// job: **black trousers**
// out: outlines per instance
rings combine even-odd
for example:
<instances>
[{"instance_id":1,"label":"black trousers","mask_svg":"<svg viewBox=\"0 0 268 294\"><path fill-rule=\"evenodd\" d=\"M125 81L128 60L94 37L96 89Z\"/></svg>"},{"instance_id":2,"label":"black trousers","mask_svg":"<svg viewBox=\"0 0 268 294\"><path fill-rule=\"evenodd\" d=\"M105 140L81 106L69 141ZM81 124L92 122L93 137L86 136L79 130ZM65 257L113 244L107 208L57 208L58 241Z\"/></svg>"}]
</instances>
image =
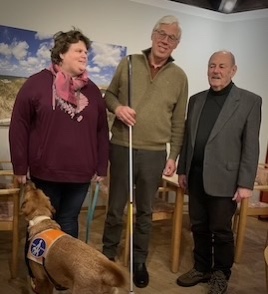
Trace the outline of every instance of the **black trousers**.
<instances>
[{"instance_id":1,"label":"black trousers","mask_svg":"<svg viewBox=\"0 0 268 294\"><path fill-rule=\"evenodd\" d=\"M233 195L226 197L220 197L216 195L209 195L205 193L203 183L202 168L193 167L191 170L188 182L189 198L189 212L191 225L194 241L194 266L198 271L205 272L219 270L223 271L228 280L231 274L231 270L234 260L234 239L232 229L232 218L235 212L237 206L236 201L232 200Z\"/></svg>"},{"instance_id":2,"label":"black trousers","mask_svg":"<svg viewBox=\"0 0 268 294\"><path fill-rule=\"evenodd\" d=\"M133 173L134 177L133 182L135 186L134 200L136 208L136 220L134 230L133 243L134 255L134 262L142 263L146 261L152 224L152 210L153 200L161 183L163 170L166 162L166 151L153 151L133 149ZM117 256L117 248L120 241L123 225L123 217L124 209L129 198L129 148L111 144L110 157L110 176L109 199L108 210L104 228L103 241L103 253L109 258Z\"/></svg>"},{"instance_id":3,"label":"black trousers","mask_svg":"<svg viewBox=\"0 0 268 294\"><path fill-rule=\"evenodd\" d=\"M42 190L50 199L52 206L55 208L56 212L54 219L56 221L60 224L62 231L78 239L79 228L78 230L78 219L81 208L88 191L89 183L62 183L45 181L32 177L31 178L37 188ZM33 277L33 275L29 265L29 260L27 257L28 250L30 245L28 229L26 234L25 253L25 261L29 271L30 276Z\"/></svg>"}]
</instances>

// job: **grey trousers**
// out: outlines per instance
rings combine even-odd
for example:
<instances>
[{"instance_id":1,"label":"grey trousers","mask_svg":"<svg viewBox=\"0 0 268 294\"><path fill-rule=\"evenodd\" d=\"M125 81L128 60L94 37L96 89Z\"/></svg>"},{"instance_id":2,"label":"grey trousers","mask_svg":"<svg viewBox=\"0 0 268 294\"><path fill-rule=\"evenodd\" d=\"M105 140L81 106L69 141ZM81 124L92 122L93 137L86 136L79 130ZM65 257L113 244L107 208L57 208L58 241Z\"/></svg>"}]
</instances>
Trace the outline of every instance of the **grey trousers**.
<instances>
[{"instance_id":1,"label":"grey trousers","mask_svg":"<svg viewBox=\"0 0 268 294\"><path fill-rule=\"evenodd\" d=\"M133 252L134 262L142 263L145 262L148 254L148 249L152 224L152 204L158 188L161 184L163 170L166 162L166 151L155 151L141 150L133 149L133 185L135 186L134 201L136 208L136 218L133 239ZM109 195L108 210L104 228L103 241L103 253L109 258L117 256L117 248L120 241L123 225L123 217L124 209L129 199L129 148L111 144L110 157L110 180Z\"/></svg>"}]
</instances>

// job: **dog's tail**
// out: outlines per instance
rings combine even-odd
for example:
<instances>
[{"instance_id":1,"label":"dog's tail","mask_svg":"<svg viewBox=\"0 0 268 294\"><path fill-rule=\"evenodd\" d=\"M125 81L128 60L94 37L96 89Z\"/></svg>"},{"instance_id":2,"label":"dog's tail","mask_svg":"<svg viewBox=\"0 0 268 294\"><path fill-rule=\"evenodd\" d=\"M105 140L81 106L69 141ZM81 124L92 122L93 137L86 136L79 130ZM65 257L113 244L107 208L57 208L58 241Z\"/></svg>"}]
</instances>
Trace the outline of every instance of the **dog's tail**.
<instances>
[{"instance_id":1,"label":"dog's tail","mask_svg":"<svg viewBox=\"0 0 268 294\"><path fill-rule=\"evenodd\" d=\"M105 267L102 274L102 280L105 285L113 287L122 287L126 283L126 279L124 274L123 273L123 272L115 263L111 261L107 261L107 262L105 265Z\"/></svg>"}]
</instances>

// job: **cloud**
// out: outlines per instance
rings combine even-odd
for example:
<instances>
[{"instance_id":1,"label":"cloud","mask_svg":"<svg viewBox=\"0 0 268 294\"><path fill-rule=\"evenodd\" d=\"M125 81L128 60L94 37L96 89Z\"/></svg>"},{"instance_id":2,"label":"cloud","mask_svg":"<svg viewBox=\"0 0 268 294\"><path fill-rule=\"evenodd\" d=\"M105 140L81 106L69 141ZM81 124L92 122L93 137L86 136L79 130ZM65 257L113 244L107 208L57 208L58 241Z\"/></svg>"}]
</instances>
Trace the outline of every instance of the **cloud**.
<instances>
[{"instance_id":1,"label":"cloud","mask_svg":"<svg viewBox=\"0 0 268 294\"><path fill-rule=\"evenodd\" d=\"M10 64L8 60L4 59L0 59L0 68L2 69L6 69L10 68Z\"/></svg>"},{"instance_id":2,"label":"cloud","mask_svg":"<svg viewBox=\"0 0 268 294\"><path fill-rule=\"evenodd\" d=\"M50 48L51 48L47 43L44 43L40 44L39 48L36 53L36 55L37 57L42 59L51 60L51 55Z\"/></svg>"},{"instance_id":3,"label":"cloud","mask_svg":"<svg viewBox=\"0 0 268 294\"><path fill-rule=\"evenodd\" d=\"M13 56L18 60L24 59L27 55L29 46L27 42L25 41L21 41L23 42L14 42L11 44L11 48Z\"/></svg>"},{"instance_id":4,"label":"cloud","mask_svg":"<svg viewBox=\"0 0 268 294\"><path fill-rule=\"evenodd\" d=\"M23 66L29 66L27 65L31 66L35 66L38 65L40 61L39 60L38 58L34 57L31 57L27 58L27 60L24 60L19 63Z\"/></svg>"},{"instance_id":5,"label":"cloud","mask_svg":"<svg viewBox=\"0 0 268 294\"><path fill-rule=\"evenodd\" d=\"M53 34L50 34L41 32L37 32L34 37L36 38L34 39L40 40L44 40L53 38Z\"/></svg>"},{"instance_id":6,"label":"cloud","mask_svg":"<svg viewBox=\"0 0 268 294\"><path fill-rule=\"evenodd\" d=\"M8 59L13 56L18 60L24 59L27 56L29 47L28 43L26 41L18 42L15 41L10 44L0 43L0 54L4 55L7 59Z\"/></svg>"},{"instance_id":7,"label":"cloud","mask_svg":"<svg viewBox=\"0 0 268 294\"><path fill-rule=\"evenodd\" d=\"M95 64L100 67L117 67L118 64L121 59L121 51L120 47L112 45L93 42L92 45L92 49L94 56L92 60L94 64Z\"/></svg>"},{"instance_id":8,"label":"cloud","mask_svg":"<svg viewBox=\"0 0 268 294\"><path fill-rule=\"evenodd\" d=\"M6 61L2 61L1 59L0 66L1 70L1 74L6 75L4 74L11 75L9 74L16 75L17 75L18 70L18 66L10 63L11 62Z\"/></svg>"},{"instance_id":9,"label":"cloud","mask_svg":"<svg viewBox=\"0 0 268 294\"><path fill-rule=\"evenodd\" d=\"M101 71L102 70L98 67L97 66L91 67L88 66L87 69L88 72L93 73L100 73Z\"/></svg>"},{"instance_id":10,"label":"cloud","mask_svg":"<svg viewBox=\"0 0 268 294\"><path fill-rule=\"evenodd\" d=\"M20 72L21 72L28 75L27 76L37 72L41 70L45 67L46 67L46 60L35 57L28 57L27 59L23 60L22 59L19 63Z\"/></svg>"},{"instance_id":11,"label":"cloud","mask_svg":"<svg viewBox=\"0 0 268 294\"><path fill-rule=\"evenodd\" d=\"M4 57L9 58L11 55L12 57L12 51L8 44L2 43L0 43L0 54L6 56Z\"/></svg>"}]
</instances>

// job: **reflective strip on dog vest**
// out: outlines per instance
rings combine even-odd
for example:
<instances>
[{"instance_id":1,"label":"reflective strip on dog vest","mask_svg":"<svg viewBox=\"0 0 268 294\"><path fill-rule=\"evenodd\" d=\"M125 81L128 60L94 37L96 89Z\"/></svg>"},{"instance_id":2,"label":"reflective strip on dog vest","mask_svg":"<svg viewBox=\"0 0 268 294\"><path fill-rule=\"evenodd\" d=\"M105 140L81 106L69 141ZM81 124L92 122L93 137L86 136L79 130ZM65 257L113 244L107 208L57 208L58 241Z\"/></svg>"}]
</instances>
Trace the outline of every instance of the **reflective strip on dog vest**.
<instances>
[{"instance_id":1,"label":"reflective strip on dog vest","mask_svg":"<svg viewBox=\"0 0 268 294\"><path fill-rule=\"evenodd\" d=\"M50 249L54 242L64 235L66 235L67 234L62 231L53 229L49 229L44 231L39 234L38 234L31 240L30 245L28 251L27 258L32 260L40 264L43 264L43 260L47 255Z\"/></svg>"}]
</instances>

